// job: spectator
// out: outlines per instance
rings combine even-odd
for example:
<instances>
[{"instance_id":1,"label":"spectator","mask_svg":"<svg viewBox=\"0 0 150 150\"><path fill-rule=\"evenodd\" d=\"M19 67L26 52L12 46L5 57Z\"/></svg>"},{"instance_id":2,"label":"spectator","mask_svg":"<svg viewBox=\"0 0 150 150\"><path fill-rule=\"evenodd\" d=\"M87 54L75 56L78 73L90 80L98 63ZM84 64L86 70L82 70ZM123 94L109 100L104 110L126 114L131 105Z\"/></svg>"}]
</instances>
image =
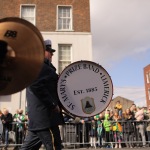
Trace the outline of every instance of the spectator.
<instances>
[{"instance_id":1,"label":"spectator","mask_svg":"<svg viewBox=\"0 0 150 150\"><path fill-rule=\"evenodd\" d=\"M25 112L25 124L24 122L25 125L24 136L25 138L28 132L28 128L29 120L27 110Z\"/></svg>"},{"instance_id":2,"label":"spectator","mask_svg":"<svg viewBox=\"0 0 150 150\"><path fill-rule=\"evenodd\" d=\"M2 115L3 114L1 110L0 111L0 120Z\"/></svg>"},{"instance_id":3,"label":"spectator","mask_svg":"<svg viewBox=\"0 0 150 150\"><path fill-rule=\"evenodd\" d=\"M125 111L125 113L122 120L125 121L121 124L123 124L123 129L125 144L127 148L130 148L128 147L133 148L133 139L134 133L133 135L134 131L134 124L133 126L134 117L129 108L128 107Z\"/></svg>"},{"instance_id":4,"label":"spectator","mask_svg":"<svg viewBox=\"0 0 150 150\"><path fill-rule=\"evenodd\" d=\"M93 119L89 118L81 118L81 121L79 121L83 124L79 127L81 127L80 130L81 134L80 137L80 141L83 142L82 136L84 135L84 142L86 143L85 146L85 147L89 148L90 144L89 146L89 132L91 128L91 120Z\"/></svg>"},{"instance_id":5,"label":"spectator","mask_svg":"<svg viewBox=\"0 0 150 150\"><path fill-rule=\"evenodd\" d=\"M11 124L13 119L12 116L11 112L10 114L8 110L9 109L4 108L3 111L3 115L1 117L2 122L3 126L3 142L6 144L5 149L7 149L8 144L8 140L9 136L8 138L8 132L12 130L12 124Z\"/></svg>"},{"instance_id":6,"label":"spectator","mask_svg":"<svg viewBox=\"0 0 150 150\"><path fill-rule=\"evenodd\" d=\"M27 110L25 113L25 129L27 132L29 120Z\"/></svg>"},{"instance_id":7,"label":"spectator","mask_svg":"<svg viewBox=\"0 0 150 150\"><path fill-rule=\"evenodd\" d=\"M102 148L102 140L104 131L102 130L104 130L103 125L103 121L104 117L102 113L100 113L100 114L95 116L94 118L97 122L97 131L98 143L98 147L101 148Z\"/></svg>"},{"instance_id":8,"label":"spectator","mask_svg":"<svg viewBox=\"0 0 150 150\"><path fill-rule=\"evenodd\" d=\"M138 107L137 110L137 112L135 114L135 118L137 122L136 123L136 128L139 134L137 134L138 139L139 141L140 137L141 135L143 147L147 146L146 145L146 139L145 134L144 121L143 123L144 117L144 108L142 108Z\"/></svg>"},{"instance_id":9,"label":"spectator","mask_svg":"<svg viewBox=\"0 0 150 150\"><path fill-rule=\"evenodd\" d=\"M105 131L105 136L106 148L109 148L110 146L110 144L111 140L110 140L111 126L112 126L110 120L109 119L110 115L110 111L108 110L106 110L105 115L104 121L103 124Z\"/></svg>"},{"instance_id":10,"label":"spectator","mask_svg":"<svg viewBox=\"0 0 150 150\"><path fill-rule=\"evenodd\" d=\"M16 130L15 128L16 138L16 144L22 144L24 137L25 123L26 119L24 113L23 115L23 110L21 109L19 109L18 112L19 113L14 116L15 118L13 120L16 124ZM19 148L17 145L14 149L14 150L18 150Z\"/></svg>"},{"instance_id":11,"label":"spectator","mask_svg":"<svg viewBox=\"0 0 150 150\"><path fill-rule=\"evenodd\" d=\"M121 121L120 116L119 117L118 112L116 112L114 113L113 122L114 120L113 127L114 134L115 144L115 148L122 148L121 144L122 138L122 128L121 123L118 122Z\"/></svg>"},{"instance_id":12,"label":"spectator","mask_svg":"<svg viewBox=\"0 0 150 150\"><path fill-rule=\"evenodd\" d=\"M148 140L150 143L150 106L149 106L146 114L147 124L146 131ZM149 142L149 146L150 148L150 144Z\"/></svg>"},{"instance_id":13,"label":"spectator","mask_svg":"<svg viewBox=\"0 0 150 150\"><path fill-rule=\"evenodd\" d=\"M129 107L131 114L132 112L132 116L135 116L135 114L137 111L137 109L135 104L132 104L130 108Z\"/></svg>"},{"instance_id":14,"label":"spectator","mask_svg":"<svg viewBox=\"0 0 150 150\"><path fill-rule=\"evenodd\" d=\"M115 107L114 107L117 111L120 118L122 117L122 106L120 102L121 101L117 101Z\"/></svg>"},{"instance_id":15,"label":"spectator","mask_svg":"<svg viewBox=\"0 0 150 150\"><path fill-rule=\"evenodd\" d=\"M113 110L110 110L110 115L109 119L112 121L113 120L114 112Z\"/></svg>"},{"instance_id":16,"label":"spectator","mask_svg":"<svg viewBox=\"0 0 150 150\"><path fill-rule=\"evenodd\" d=\"M138 137L137 134L138 132L136 127L135 114L137 112L137 108L135 104L132 104L129 109L130 109L131 115L132 115L134 119L134 124L133 122L134 128L134 130L133 135L134 133L133 137L134 143L134 147L138 146L138 143L135 142L138 141Z\"/></svg>"},{"instance_id":17,"label":"spectator","mask_svg":"<svg viewBox=\"0 0 150 150\"><path fill-rule=\"evenodd\" d=\"M13 116L13 122L15 117L16 119L19 113L18 110L20 109L17 109L15 114ZM16 127L16 123L13 123L12 125L12 129L15 133Z\"/></svg>"},{"instance_id":18,"label":"spectator","mask_svg":"<svg viewBox=\"0 0 150 150\"><path fill-rule=\"evenodd\" d=\"M14 113L13 118L17 118L17 117L19 113L19 109L17 109L15 115Z\"/></svg>"},{"instance_id":19,"label":"spectator","mask_svg":"<svg viewBox=\"0 0 150 150\"><path fill-rule=\"evenodd\" d=\"M1 109L0 111L0 145L2 142L2 137L3 127L1 119L2 113Z\"/></svg>"},{"instance_id":20,"label":"spectator","mask_svg":"<svg viewBox=\"0 0 150 150\"><path fill-rule=\"evenodd\" d=\"M94 119L92 119L91 124L91 128L89 133L90 139L90 143L92 148L96 148L96 140L97 142L96 138L97 136L96 123Z\"/></svg>"},{"instance_id":21,"label":"spectator","mask_svg":"<svg viewBox=\"0 0 150 150\"><path fill-rule=\"evenodd\" d=\"M66 123L74 121L73 120L73 118L68 114L70 113L66 113L63 109L62 111L65 124Z\"/></svg>"}]
</instances>

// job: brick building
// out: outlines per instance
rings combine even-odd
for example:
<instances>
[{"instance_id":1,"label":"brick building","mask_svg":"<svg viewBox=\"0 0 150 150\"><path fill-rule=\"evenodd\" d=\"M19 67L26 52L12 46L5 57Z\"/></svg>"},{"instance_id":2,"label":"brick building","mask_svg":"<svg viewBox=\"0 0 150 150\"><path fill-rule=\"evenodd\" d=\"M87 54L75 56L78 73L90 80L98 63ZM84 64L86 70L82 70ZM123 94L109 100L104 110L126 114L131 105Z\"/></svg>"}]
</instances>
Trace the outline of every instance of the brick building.
<instances>
[{"instance_id":1,"label":"brick building","mask_svg":"<svg viewBox=\"0 0 150 150\"><path fill-rule=\"evenodd\" d=\"M147 107L150 106L150 64L145 67L144 68L144 77L145 87L146 101Z\"/></svg>"},{"instance_id":2,"label":"brick building","mask_svg":"<svg viewBox=\"0 0 150 150\"><path fill-rule=\"evenodd\" d=\"M0 18L11 17L19 17L27 20L34 24L38 28L42 35L44 39L52 39L52 46L56 51L53 57L53 63L59 73L68 65L76 61L83 60L92 60L92 39L90 23L90 5L89 0L32 0L0 0ZM26 101L25 90L21 91L21 92L11 95L4 96L0 96L0 109L7 107L10 111L14 113L17 108L21 108L25 109Z\"/></svg>"}]
</instances>

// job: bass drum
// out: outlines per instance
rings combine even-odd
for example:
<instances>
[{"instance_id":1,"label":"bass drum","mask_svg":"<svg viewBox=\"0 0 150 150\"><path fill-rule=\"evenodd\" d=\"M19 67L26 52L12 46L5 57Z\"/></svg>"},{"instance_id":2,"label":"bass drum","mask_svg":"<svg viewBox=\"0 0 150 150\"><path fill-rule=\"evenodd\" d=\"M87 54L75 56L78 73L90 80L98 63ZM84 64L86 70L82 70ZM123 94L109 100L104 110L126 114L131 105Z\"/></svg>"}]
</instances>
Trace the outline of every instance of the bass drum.
<instances>
[{"instance_id":1,"label":"bass drum","mask_svg":"<svg viewBox=\"0 0 150 150\"><path fill-rule=\"evenodd\" d=\"M94 116L105 110L106 108L109 104L112 99L113 93L113 86L112 81L109 75L105 69L101 66L93 62L89 61L78 61L76 62L71 64L63 70L59 78L58 83L58 94L60 101L62 104L64 108L64 110L71 114L75 116L84 117L89 117Z\"/></svg>"}]
</instances>

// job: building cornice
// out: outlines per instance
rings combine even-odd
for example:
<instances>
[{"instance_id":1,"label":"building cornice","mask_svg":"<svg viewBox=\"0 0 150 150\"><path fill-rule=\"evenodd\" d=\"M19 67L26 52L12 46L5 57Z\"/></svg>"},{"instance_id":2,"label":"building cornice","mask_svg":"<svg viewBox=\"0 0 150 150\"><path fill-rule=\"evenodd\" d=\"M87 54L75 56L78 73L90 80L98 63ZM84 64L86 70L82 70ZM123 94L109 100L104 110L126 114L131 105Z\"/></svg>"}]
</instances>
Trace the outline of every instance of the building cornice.
<instances>
[{"instance_id":1,"label":"building cornice","mask_svg":"<svg viewBox=\"0 0 150 150\"><path fill-rule=\"evenodd\" d=\"M41 31L41 34L47 35L45 34L50 35L48 34L55 35L92 35L91 32L49 32Z\"/></svg>"}]
</instances>

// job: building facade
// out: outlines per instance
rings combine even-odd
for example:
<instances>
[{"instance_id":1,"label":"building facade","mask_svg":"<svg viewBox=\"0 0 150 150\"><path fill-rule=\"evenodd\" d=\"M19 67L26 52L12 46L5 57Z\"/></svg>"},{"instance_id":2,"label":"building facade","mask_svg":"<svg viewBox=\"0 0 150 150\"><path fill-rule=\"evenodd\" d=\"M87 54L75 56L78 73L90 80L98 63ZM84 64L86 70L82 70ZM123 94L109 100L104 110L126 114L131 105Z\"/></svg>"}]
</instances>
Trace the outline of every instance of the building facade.
<instances>
[{"instance_id":1,"label":"building facade","mask_svg":"<svg viewBox=\"0 0 150 150\"><path fill-rule=\"evenodd\" d=\"M122 109L124 112L128 107L129 109L132 105L133 103L134 105L134 101L128 99L120 96L118 96L113 99L112 100L109 105L108 108L109 109L115 111L115 106L118 100L119 102L120 100L121 105L123 106Z\"/></svg>"},{"instance_id":2,"label":"building facade","mask_svg":"<svg viewBox=\"0 0 150 150\"><path fill-rule=\"evenodd\" d=\"M19 0L20 1L12 0L0 0L0 18L11 17L19 17L28 20L38 28L42 35L44 40L47 39L52 39L52 46L56 51L53 57L53 63L56 68L58 73L61 73L62 70L71 63L82 60L87 60L92 61L92 39L90 23L90 5L89 0L49 0ZM4 96L0 96L0 109L4 108L8 108L13 114L17 108L25 109L26 101L26 91L24 90L17 93L10 95Z\"/></svg>"},{"instance_id":3,"label":"building facade","mask_svg":"<svg viewBox=\"0 0 150 150\"><path fill-rule=\"evenodd\" d=\"M144 77L145 87L146 101L147 107L150 106L150 64L144 67Z\"/></svg>"}]
</instances>

